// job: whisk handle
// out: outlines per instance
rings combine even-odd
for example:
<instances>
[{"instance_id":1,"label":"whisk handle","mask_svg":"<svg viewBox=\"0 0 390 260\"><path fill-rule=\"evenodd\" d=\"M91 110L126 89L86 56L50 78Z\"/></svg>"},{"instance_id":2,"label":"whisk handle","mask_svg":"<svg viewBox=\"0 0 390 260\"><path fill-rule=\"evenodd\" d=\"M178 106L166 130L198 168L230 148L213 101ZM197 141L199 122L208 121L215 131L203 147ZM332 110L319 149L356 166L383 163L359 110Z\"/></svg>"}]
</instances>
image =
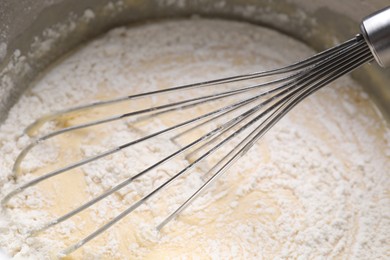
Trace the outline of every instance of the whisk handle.
<instances>
[{"instance_id":1,"label":"whisk handle","mask_svg":"<svg viewBox=\"0 0 390 260\"><path fill-rule=\"evenodd\" d=\"M375 59L380 66L385 68L390 66L390 6L387 7L372 14L363 19L361 26L361 30L364 37L372 52Z\"/></svg>"}]
</instances>

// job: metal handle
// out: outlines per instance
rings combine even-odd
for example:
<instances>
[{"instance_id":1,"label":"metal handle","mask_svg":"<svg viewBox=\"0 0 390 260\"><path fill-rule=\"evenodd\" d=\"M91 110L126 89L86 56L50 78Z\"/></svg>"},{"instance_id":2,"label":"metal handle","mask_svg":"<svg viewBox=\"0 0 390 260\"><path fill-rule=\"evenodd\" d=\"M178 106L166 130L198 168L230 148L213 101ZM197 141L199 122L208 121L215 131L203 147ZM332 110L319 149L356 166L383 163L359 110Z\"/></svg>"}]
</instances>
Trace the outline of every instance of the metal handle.
<instances>
[{"instance_id":1,"label":"metal handle","mask_svg":"<svg viewBox=\"0 0 390 260\"><path fill-rule=\"evenodd\" d=\"M363 20L361 24L361 30L364 37L375 59L380 66L385 68L390 66L390 6L389 6L372 14L365 18Z\"/></svg>"}]
</instances>

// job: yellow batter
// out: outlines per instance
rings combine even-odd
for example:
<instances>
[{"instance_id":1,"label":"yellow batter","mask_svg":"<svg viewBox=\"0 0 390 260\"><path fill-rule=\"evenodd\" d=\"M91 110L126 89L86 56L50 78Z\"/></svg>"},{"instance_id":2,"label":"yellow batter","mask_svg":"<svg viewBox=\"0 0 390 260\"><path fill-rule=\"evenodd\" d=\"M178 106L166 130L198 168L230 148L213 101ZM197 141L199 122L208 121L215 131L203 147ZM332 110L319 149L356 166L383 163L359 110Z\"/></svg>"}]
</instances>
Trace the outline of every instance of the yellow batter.
<instances>
[{"instance_id":1,"label":"yellow batter","mask_svg":"<svg viewBox=\"0 0 390 260\"><path fill-rule=\"evenodd\" d=\"M202 163L190 174L162 192L98 237L67 257L71 259L212 259L332 258L340 259L361 257L367 259L389 257L388 234L390 230L389 175L390 164L389 129L367 96L355 82L346 77L304 101L276 126L220 180L178 217L158 232L154 228L203 184L205 171L215 159ZM191 20L169 21L116 29L82 47L53 68L31 89L26 93L12 111L9 118L0 128L1 170L9 177L15 155L31 140L25 136L19 136L23 128L41 115L75 105L221 77L279 67L312 55L312 51L305 46L279 33L248 24L216 20L193 19ZM128 149L56 177L27 190L9 202L6 216L0 215L0 247L13 256L44 259L55 258L60 251L81 239L127 208L155 187L187 165L188 161L182 156L134 182L123 190L61 224L32 237L26 238L27 231L64 214L178 149L182 143L173 142L169 138L159 137L151 142ZM169 116L133 124L128 119L59 136L36 147L23 161L18 183L65 165L135 139L157 130L187 116L186 112L178 112L173 119ZM164 101L161 97L156 99L127 102L71 117L66 117L40 131L47 132L60 126L68 126L85 120L134 110ZM16 187L5 177L0 183L2 195ZM212 107L204 107L198 114L207 112ZM9 131L15 124L20 132Z\"/></svg>"}]
</instances>

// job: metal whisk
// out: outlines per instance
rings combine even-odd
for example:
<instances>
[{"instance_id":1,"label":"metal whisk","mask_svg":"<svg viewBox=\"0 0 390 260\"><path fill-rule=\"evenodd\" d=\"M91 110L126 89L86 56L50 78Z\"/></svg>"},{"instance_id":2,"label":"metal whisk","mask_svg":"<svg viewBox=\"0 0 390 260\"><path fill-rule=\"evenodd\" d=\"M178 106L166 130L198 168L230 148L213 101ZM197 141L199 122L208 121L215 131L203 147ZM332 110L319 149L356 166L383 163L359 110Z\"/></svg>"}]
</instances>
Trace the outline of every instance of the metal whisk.
<instances>
[{"instance_id":1,"label":"metal whisk","mask_svg":"<svg viewBox=\"0 0 390 260\"><path fill-rule=\"evenodd\" d=\"M45 174L21 185L3 198L1 202L3 209L7 208L9 200L30 187L76 168L151 139L169 134L172 141L191 132L203 129L204 131L200 136L182 146L166 157L133 176L118 184L114 187L64 215L31 232L32 235L52 227L64 221L86 209L110 195L129 185L134 181L170 160L183 154L191 159L187 166L136 202L120 214L80 241L64 250L61 254L66 255L71 253L93 239L130 213L170 184L218 151L224 151L223 155L210 169L203 185L197 190L178 208L165 219L157 228L159 230L183 210L234 163L241 157L274 125L297 104L312 93L363 64L375 60L383 67L390 67L390 6L364 19L361 25L362 34L337 46L322 52L308 59L283 68L268 71L236 76L149 92L106 101L97 102L54 113L38 120L28 128L27 132L43 124L68 114L110 105L120 102L153 97L157 95L167 95L182 92L184 98L163 104L110 117L63 128L38 138L21 152L16 161L13 169L16 177L21 163L32 148L53 137L66 133L125 118L134 118L134 122L149 119L153 119L166 114L184 112L194 116L183 121L101 153L70 164ZM215 108L199 115L195 112L198 107L213 103ZM233 149L225 151L226 143L234 143ZM254 82L248 86L248 82Z\"/></svg>"}]
</instances>

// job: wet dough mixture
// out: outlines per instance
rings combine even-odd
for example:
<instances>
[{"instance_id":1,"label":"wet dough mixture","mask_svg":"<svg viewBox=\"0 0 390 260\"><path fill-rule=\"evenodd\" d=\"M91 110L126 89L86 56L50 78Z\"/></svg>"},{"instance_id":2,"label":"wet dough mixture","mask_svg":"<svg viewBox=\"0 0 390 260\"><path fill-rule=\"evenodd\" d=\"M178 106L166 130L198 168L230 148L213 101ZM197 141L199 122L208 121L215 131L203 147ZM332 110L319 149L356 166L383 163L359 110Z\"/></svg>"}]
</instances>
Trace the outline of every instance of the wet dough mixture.
<instances>
[{"instance_id":1,"label":"wet dough mixture","mask_svg":"<svg viewBox=\"0 0 390 260\"><path fill-rule=\"evenodd\" d=\"M334 258L339 259L389 259L390 207L390 164L389 129L360 86L348 77L344 77L305 100L272 129L266 136L219 181L159 233L154 228L202 183L202 164L184 179L132 213L105 233L69 256L76 259L194 259L292 259ZM32 139L23 134L23 129L37 118L50 112L80 104L216 78L278 67L300 60L313 54L306 46L274 31L245 23L199 19L165 21L115 29L75 51L53 67L30 89L22 96L0 128L0 198L17 186L11 177L12 164L19 153ZM119 213L160 183L186 165L184 158L166 164L152 174L144 177L83 213L36 236L27 237L28 230L65 213L140 171L179 146L168 139L160 138L152 143L124 151L87 165L29 189L9 202L7 211L0 214L0 248L12 256L41 259L55 258L58 252L88 234ZM145 134L124 120L119 122L56 138L37 147L24 160L18 184L65 164L100 152ZM138 103L125 104L98 112L94 116L136 108ZM143 128L151 131L165 125L169 119L148 122ZM65 125L84 118L81 116L62 120ZM57 126L49 124L44 131Z\"/></svg>"}]
</instances>

